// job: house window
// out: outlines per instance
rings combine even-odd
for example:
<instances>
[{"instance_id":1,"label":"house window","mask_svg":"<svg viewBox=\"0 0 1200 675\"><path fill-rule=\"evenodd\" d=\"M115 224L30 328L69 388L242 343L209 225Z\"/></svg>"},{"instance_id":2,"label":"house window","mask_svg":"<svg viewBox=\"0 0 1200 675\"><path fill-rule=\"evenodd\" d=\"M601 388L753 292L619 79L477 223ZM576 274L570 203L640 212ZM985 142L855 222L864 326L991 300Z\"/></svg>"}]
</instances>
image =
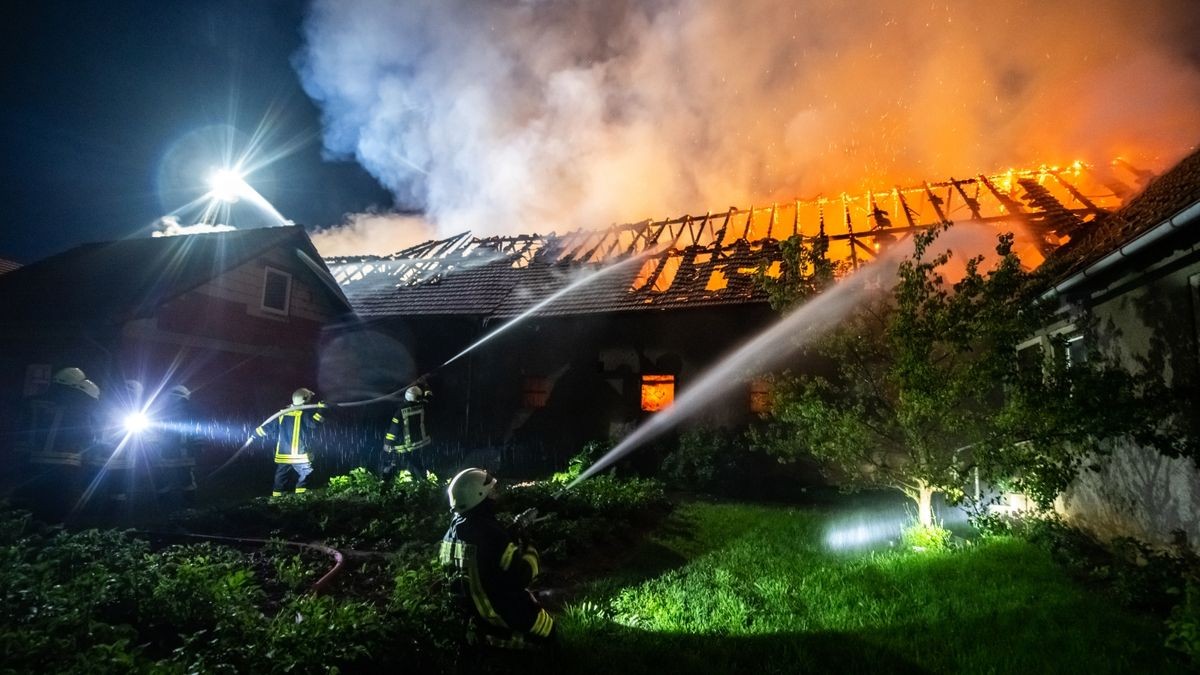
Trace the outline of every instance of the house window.
<instances>
[{"instance_id":1,"label":"house window","mask_svg":"<svg viewBox=\"0 0 1200 675\"><path fill-rule=\"evenodd\" d=\"M1191 294L1193 317L1193 336L1195 343L1197 356L1200 356L1200 274L1196 274L1189 277L1189 283Z\"/></svg>"},{"instance_id":2,"label":"house window","mask_svg":"<svg viewBox=\"0 0 1200 675\"><path fill-rule=\"evenodd\" d=\"M289 312L291 284L292 276L287 273L268 267L265 270L261 309L265 312L287 316Z\"/></svg>"},{"instance_id":3,"label":"house window","mask_svg":"<svg viewBox=\"0 0 1200 675\"><path fill-rule=\"evenodd\" d=\"M764 414L770 412L770 388L769 381L765 378L756 378L750 381L750 412L757 414Z\"/></svg>"},{"instance_id":4,"label":"house window","mask_svg":"<svg viewBox=\"0 0 1200 675\"><path fill-rule=\"evenodd\" d=\"M671 404L674 398L675 380L674 375L644 374L641 380L641 410L651 412L662 410Z\"/></svg>"},{"instance_id":5,"label":"house window","mask_svg":"<svg viewBox=\"0 0 1200 675\"><path fill-rule=\"evenodd\" d=\"M1076 333L1068 336L1064 344L1064 355L1067 366L1079 365L1087 362L1087 351L1083 333Z\"/></svg>"},{"instance_id":6,"label":"house window","mask_svg":"<svg viewBox=\"0 0 1200 675\"><path fill-rule=\"evenodd\" d=\"M543 377L526 377L523 382L522 399L524 409L540 409L546 407L549 397L551 388L549 378Z\"/></svg>"},{"instance_id":7,"label":"house window","mask_svg":"<svg viewBox=\"0 0 1200 675\"><path fill-rule=\"evenodd\" d=\"M1045 369L1045 358L1042 343L1040 339L1034 339L1017 347L1017 367L1020 372L1042 374Z\"/></svg>"}]
</instances>

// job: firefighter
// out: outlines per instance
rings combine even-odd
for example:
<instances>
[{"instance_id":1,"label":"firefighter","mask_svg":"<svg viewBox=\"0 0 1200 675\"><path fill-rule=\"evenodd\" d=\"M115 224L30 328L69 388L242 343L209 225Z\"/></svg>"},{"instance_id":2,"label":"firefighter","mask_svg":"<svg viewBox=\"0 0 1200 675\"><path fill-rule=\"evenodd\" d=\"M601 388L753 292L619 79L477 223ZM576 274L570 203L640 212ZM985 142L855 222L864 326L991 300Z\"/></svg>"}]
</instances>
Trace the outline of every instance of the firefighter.
<instances>
[{"instance_id":1,"label":"firefighter","mask_svg":"<svg viewBox=\"0 0 1200 675\"><path fill-rule=\"evenodd\" d=\"M78 367L67 367L59 370L54 374L49 388L45 394L31 401L22 439L22 449L27 455L23 482L17 494L18 500L27 504L39 516L50 519L61 519L69 513L83 485L83 468L85 455L96 443L96 416L100 393L99 387Z\"/></svg>"},{"instance_id":2,"label":"firefighter","mask_svg":"<svg viewBox=\"0 0 1200 675\"><path fill-rule=\"evenodd\" d=\"M130 417L143 411L144 386L138 380L125 380L125 399L117 402L107 402L105 413L105 429L101 440L88 455L87 462L95 475L92 484L104 506L113 506L119 510L128 505L137 460L142 456L140 430L131 428L129 423Z\"/></svg>"},{"instance_id":3,"label":"firefighter","mask_svg":"<svg viewBox=\"0 0 1200 675\"><path fill-rule=\"evenodd\" d=\"M318 424L323 422L321 411L326 405L318 402L316 409L293 410L287 409L278 418L279 429L275 455L276 468L272 496L277 498L283 494L289 474L294 470L297 476L294 492L303 495L306 491L306 482L313 469L307 453L308 445L308 438ZM300 406L311 403L315 398L315 392L306 388L299 388L292 394L292 406ZM262 427L257 427L256 434L261 437L266 437L267 433Z\"/></svg>"},{"instance_id":4,"label":"firefighter","mask_svg":"<svg viewBox=\"0 0 1200 675\"><path fill-rule=\"evenodd\" d=\"M154 462L154 480L158 502L168 508L194 505L196 485L194 473L199 446L199 440L193 429L193 419L190 402L191 390L183 385L176 385L169 390L156 423Z\"/></svg>"},{"instance_id":5,"label":"firefighter","mask_svg":"<svg viewBox=\"0 0 1200 675\"><path fill-rule=\"evenodd\" d=\"M497 481L484 470L471 468L462 471L453 478L448 489L449 503L454 515L440 547L440 561L449 576L451 590L460 606L471 619L467 640L505 648L521 648L554 641L554 620L526 588L539 574L539 558L536 550L515 538L496 518L495 503Z\"/></svg>"},{"instance_id":6,"label":"firefighter","mask_svg":"<svg viewBox=\"0 0 1200 675\"><path fill-rule=\"evenodd\" d=\"M406 471L410 480L419 477L426 480L432 477L424 461L423 453L416 452L433 442L427 431L425 418L426 404L432 397L432 393L423 379L405 390L402 403L398 406L393 414L389 428L385 436L380 473L386 481L394 477L399 469Z\"/></svg>"}]
</instances>

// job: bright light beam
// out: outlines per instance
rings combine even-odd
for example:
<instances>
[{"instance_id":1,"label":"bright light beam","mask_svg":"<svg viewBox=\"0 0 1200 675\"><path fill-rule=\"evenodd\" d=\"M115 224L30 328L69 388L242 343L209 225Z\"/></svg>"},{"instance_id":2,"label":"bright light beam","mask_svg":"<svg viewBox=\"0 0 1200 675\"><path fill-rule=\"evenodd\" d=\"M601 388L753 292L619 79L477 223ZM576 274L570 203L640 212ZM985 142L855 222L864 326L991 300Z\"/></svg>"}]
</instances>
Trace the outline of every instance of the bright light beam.
<instances>
[{"instance_id":1,"label":"bright light beam","mask_svg":"<svg viewBox=\"0 0 1200 675\"><path fill-rule=\"evenodd\" d=\"M235 170L227 168L222 168L213 171L208 180L211 198L227 203L235 203L249 192L253 191L245 181L243 176Z\"/></svg>"},{"instance_id":2,"label":"bright light beam","mask_svg":"<svg viewBox=\"0 0 1200 675\"><path fill-rule=\"evenodd\" d=\"M126 416L123 423L127 432L131 434L138 434L146 430L150 425L150 421L147 415L143 412L133 412Z\"/></svg>"}]
</instances>

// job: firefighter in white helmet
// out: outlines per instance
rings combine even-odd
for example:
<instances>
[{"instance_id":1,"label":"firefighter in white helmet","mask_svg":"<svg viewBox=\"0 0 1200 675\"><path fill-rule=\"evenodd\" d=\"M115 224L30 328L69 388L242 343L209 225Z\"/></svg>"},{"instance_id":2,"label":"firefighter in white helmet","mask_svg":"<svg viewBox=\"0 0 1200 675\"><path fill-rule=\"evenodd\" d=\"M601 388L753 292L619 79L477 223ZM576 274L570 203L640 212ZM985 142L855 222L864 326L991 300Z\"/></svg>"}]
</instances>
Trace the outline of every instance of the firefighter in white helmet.
<instances>
[{"instance_id":1,"label":"firefighter in white helmet","mask_svg":"<svg viewBox=\"0 0 1200 675\"><path fill-rule=\"evenodd\" d=\"M187 386L180 384L170 388L164 397L160 409L156 412L157 426L153 441L154 481L158 503L167 510L194 504L196 488L195 475L196 459L199 453L200 440L194 427L195 421L191 406L192 392Z\"/></svg>"},{"instance_id":2,"label":"firefighter in white helmet","mask_svg":"<svg viewBox=\"0 0 1200 675\"><path fill-rule=\"evenodd\" d=\"M68 514L82 490L84 478L83 467L85 455L97 441L99 388L79 367L67 367L56 371L46 392L30 401L20 446L27 458L21 487L15 498L43 518L60 519Z\"/></svg>"},{"instance_id":3,"label":"firefighter in white helmet","mask_svg":"<svg viewBox=\"0 0 1200 675\"><path fill-rule=\"evenodd\" d=\"M312 404L317 397L314 391L301 387L292 393L292 407L283 409L277 420L278 427L275 457L276 468L272 493L272 497L279 497L284 493L290 474L294 471L297 477L294 490L295 494L303 494L307 491L306 482L313 470L308 453L312 435L317 425L323 423L324 419L322 412L327 406L323 403L315 403L316 407L297 410L292 408ZM255 432L260 437L267 437L267 431L262 427L258 427Z\"/></svg>"},{"instance_id":4,"label":"firefighter in white helmet","mask_svg":"<svg viewBox=\"0 0 1200 675\"><path fill-rule=\"evenodd\" d=\"M427 431L426 422L426 406L432 397L432 393L423 377L405 390L401 404L396 408L391 419L391 423L386 433L380 465L380 476L389 481L401 469L408 472L409 479L428 479L431 475L421 450L431 444L432 440Z\"/></svg>"},{"instance_id":5,"label":"firefighter in white helmet","mask_svg":"<svg viewBox=\"0 0 1200 675\"><path fill-rule=\"evenodd\" d=\"M462 471L453 478L448 489L449 503L454 516L440 547L440 560L449 575L451 590L465 613L471 617L468 640L506 648L520 648L550 641L554 639L554 620L526 588L539 575L539 558L536 549L520 542L496 518L495 503L497 480L482 469L471 468Z\"/></svg>"}]
</instances>

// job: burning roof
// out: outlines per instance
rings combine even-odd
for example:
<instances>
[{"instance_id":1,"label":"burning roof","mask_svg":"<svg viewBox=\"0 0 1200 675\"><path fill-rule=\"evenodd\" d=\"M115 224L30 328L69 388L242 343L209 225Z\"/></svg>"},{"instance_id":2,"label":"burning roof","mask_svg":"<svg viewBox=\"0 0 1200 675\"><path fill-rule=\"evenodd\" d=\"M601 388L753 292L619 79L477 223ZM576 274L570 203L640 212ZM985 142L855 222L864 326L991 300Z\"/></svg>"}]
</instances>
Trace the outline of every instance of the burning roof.
<instances>
[{"instance_id":1,"label":"burning roof","mask_svg":"<svg viewBox=\"0 0 1200 675\"><path fill-rule=\"evenodd\" d=\"M515 316L568 285L580 274L635 257L644 259L567 295L536 312L543 316L662 309L766 302L766 295L753 280L758 273L777 274L781 258L780 241L792 237L829 236L831 257L847 268L857 267L891 243L944 222L969 221L1026 231L1028 254L1038 262L1135 190L1106 168L1101 170L1077 162L1065 168L1046 166L910 186L746 208L620 225L597 231L578 230L560 234L478 237L469 232L428 242L389 255L327 258L327 263L357 312L364 317L435 315Z\"/></svg>"},{"instance_id":2,"label":"burning roof","mask_svg":"<svg viewBox=\"0 0 1200 675\"><path fill-rule=\"evenodd\" d=\"M1196 150L1160 177L1149 181L1145 191L1135 197L1117 211L1097 222L1096 226L1083 233L1057 251L1047 263L1051 278L1062 279L1082 270L1109 253L1134 239L1192 205L1200 201L1200 150Z\"/></svg>"}]
</instances>

